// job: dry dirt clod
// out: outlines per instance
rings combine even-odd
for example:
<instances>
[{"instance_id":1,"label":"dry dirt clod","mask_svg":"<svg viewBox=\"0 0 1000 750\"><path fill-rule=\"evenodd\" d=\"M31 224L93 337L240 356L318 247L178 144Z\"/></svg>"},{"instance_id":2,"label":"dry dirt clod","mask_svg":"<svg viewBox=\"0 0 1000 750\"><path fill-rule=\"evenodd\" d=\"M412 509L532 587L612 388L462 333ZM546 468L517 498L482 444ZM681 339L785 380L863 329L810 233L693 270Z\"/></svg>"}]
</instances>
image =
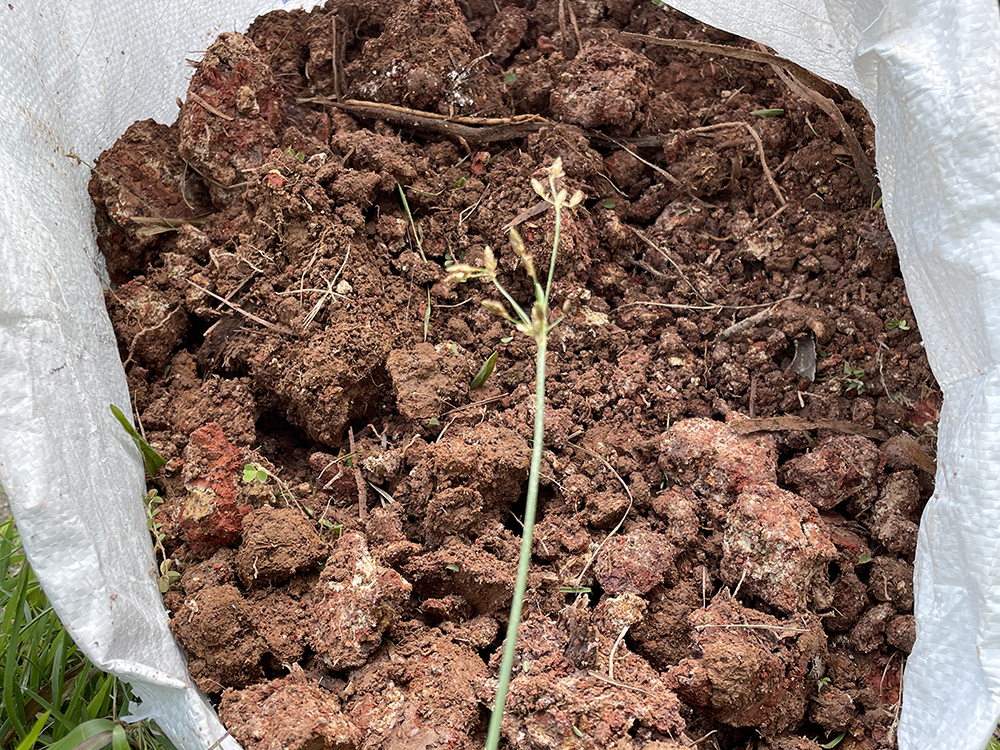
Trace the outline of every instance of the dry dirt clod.
<instances>
[{"instance_id":1,"label":"dry dirt clod","mask_svg":"<svg viewBox=\"0 0 1000 750\"><path fill-rule=\"evenodd\" d=\"M314 615L305 639L322 663L335 672L363 665L381 642L386 629L398 621L401 611L411 592L411 585L393 570L380 566L372 556L363 536L359 534L343 534L327 561L314 592Z\"/></svg>"},{"instance_id":2,"label":"dry dirt clod","mask_svg":"<svg viewBox=\"0 0 1000 750\"><path fill-rule=\"evenodd\" d=\"M551 295L564 316L552 333L547 364L542 489L505 742L513 749L676 750L678 746L811 750L846 730L843 747L892 750L903 657L913 645L912 561L921 509L933 491L933 448L940 403L885 223L843 152L841 125L787 88L756 55L719 56L689 42L744 44L649 3L572 1L332 0L322 9L271 13L214 43L197 67L177 125L135 124L99 161L91 180L99 239L114 285L106 295L139 422L168 463L156 478L165 501L156 520L180 578L164 596L198 684L221 704L224 718L245 746L370 750L479 747L516 571L533 416L534 345L480 304L498 296L489 285L443 283L451 263L482 265L489 245L510 300L529 307L534 291L509 246L507 227L515 225L544 282L556 231L553 212L532 193L531 179L560 157L569 190L587 198L562 224ZM814 380L789 370L803 337L816 341ZM839 104L864 144L873 140L860 105ZM473 374L495 351L497 367L483 388L469 389ZM684 40L681 50L628 35L635 29Z\"/></svg>"}]
</instances>

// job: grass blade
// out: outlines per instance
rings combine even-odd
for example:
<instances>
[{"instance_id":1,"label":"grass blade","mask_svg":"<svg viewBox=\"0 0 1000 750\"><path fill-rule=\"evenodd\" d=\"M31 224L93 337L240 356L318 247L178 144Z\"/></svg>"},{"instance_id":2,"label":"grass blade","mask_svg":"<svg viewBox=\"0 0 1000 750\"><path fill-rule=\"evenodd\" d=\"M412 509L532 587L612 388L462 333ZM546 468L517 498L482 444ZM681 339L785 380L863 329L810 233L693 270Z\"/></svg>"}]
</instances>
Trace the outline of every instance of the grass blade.
<instances>
[{"instance_id":1,"label":"grass blade","mask_svg":"<svg viewBox=\"0 0 1000 750\"><path fill-rule=\"evenodd\" d=\"M17 746L16 750L32 750L49 717L49 712L47 711L39 716L31 730Z\"/></svg>"},{"instance_id":2,"label":"grass blade","mask_svg":"<svg viewBox=\"0 0 1000 750\"><path fill-rule=\"evenodd\" d=\"M125 430L132 438L141 452L146 470L150 477L155 477L157 471L166 464L166 460L155 451L149 444L135 429L130 423L124 413L118 408L114 404L110 405L112 413Z\"/></svg>"}]
</instances>

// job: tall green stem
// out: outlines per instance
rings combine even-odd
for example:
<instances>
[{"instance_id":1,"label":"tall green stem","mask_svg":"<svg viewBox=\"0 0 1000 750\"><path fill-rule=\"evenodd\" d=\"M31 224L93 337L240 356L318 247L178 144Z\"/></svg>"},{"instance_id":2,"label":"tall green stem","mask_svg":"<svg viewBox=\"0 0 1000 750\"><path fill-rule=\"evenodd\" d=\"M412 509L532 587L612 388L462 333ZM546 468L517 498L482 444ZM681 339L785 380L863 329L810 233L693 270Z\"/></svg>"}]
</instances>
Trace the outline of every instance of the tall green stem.
<instances>
[{"instance_id":1,"label":"tall green stem","mask_svg":"<svg viewBox=\"0 0 1000 750\"><path fill-rule=\"evenodd\" d=\"M532 551L532 537L537 505L544 430L545 367L547 344L547 336L544 323L541 331L536 332L536 384L533 445L517 577L514 591L500 671L495 702L487 736L486 750L496 750L499 742L502 721L516 648L518 632Z\"/></svg>"}]
</instances>

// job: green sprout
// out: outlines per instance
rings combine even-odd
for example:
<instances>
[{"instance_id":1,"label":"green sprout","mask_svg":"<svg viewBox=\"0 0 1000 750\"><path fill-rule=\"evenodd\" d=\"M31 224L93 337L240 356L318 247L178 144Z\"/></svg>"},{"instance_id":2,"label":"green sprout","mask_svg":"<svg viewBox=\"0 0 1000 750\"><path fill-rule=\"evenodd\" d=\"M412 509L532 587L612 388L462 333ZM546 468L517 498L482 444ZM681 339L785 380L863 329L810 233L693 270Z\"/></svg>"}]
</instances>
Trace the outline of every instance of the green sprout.
<instances>
[{"instance_id":1,"label":"green sprout","mask_svg":"<svg viewBox=\"0 0 1000 750\"><path fill-rule=\"evenodd\" d=\"M613 199L607 199L602 202L602 207L609 210L614 208L617 202Z\"/></svg>"},{"instance_id":2,"label":"green sprout","mask_svg":"<svg viewBox=\"0 0 1000 750\"><path fill-rule=\"evenodd\" d=\"M125 415L119 408L112 404L110 408L113 414L117 420L134 441L139 449L142 455L146 471L151 478L155 478L156 472L166 464L166 460L155 451L149 444L135 429L128 420Z\"/></svg>"},{"instance_id":3,"label":"green sprout","mask_svg":"<svg viewBox=\"0 0 1000 750\"><path fill-rule=\"evenodd\" d=\"M844 362L844 375L841 380L847 390L855 390L858 396L864 391L864 384L862 380L866 372L862 369L852 367L849 362Z\"/></svg>"},{"instance_id":4,"label":"green sprout","mask_svg":"<svg viewBox=\"0 0 1000 750\"><path fill-rule=\"evenodd\" d=\"M516 229L510 232L511 246L533 283L536 298L529 312L520 306L499 282L497 276L497 262L491 248L484 248L484 267L456 264L450 268L444 281L463 282L477 278L488 279L507 302L487 300L482 303L486 309L509 322L520 332L534 339L536 346L536 377L533 443L518 569L498 681L496 697L486 741L486 750L496 750L500 741L501 723L510 681L531 556L533 527L537 508L544 430L545 369L548 334L562 319L549 323L551 292L561 233L563 211L572 209L581 203L584 197L578 190L571 197L562 185L565 178L561 159L557 158L546 171L546 182L533 178L531 184L536 194L553 208L555 213L554 230L548 275L544 289L539 279L532 259Z\"/></svg>"},{"instance_id":5,"label":"green sprout","mask_svg":"<svg viewBox=\"0 0 1000 750\"><path fill-rule=\"evenodd\" d=\"M284 152L287 155L292 156L299 160L300 162L304 162L306 158L305 154L291 147L287 147Z\"/></svg>"},{"instance_id":6,"label":"green sprout","mask_svg":"<svg viewBox=\"0 0 1000 750\"><path fill-rule=\"evenodd\" d=\"M517 76L512 72L506 72L503 78L504 82L508 84L513 83L517 80Z\"/></svg>"},{"instance_id":7,"label":"green sprout","mask_svg":"<svg viewBox=\"0 0 1000 750\"><path fill-rule=\"evenodd\" d=\"M248 463L243 468L242 481L247 484L255 482L266 483L269 475L266 469L258 464L254 463Z\"/></svg>"},{"instance_id":8,"label":"green sprout","mask_svg":"<svg viewBox=\"0 0 1000 750\"><path fill-rule=\"evenodd\" d=\"M165 593L173 583L180 579L181 574L173 568L174 561L167 553L163 543L166 538L166 534L162 532L162 524L157 520L164 498L154 489L147 493L144 498L147 516L147 525L153 537L155 553L159 555L160 559L159 566L158 587L161 593Z\"/></svg>"},{"instance_id":9,"label":"green sprout","mask_svg":"<svg viewBox=\"0 0 1000 750\"><path fill-rule=\"evenodd\" d=\"M756 110L751 112L752 115L755 115L761 118L768 118L780 116L784 114L784 109L778 108L768 108Z\"/></svg>"},{"instance_id":10,"label":"green sprout","mask_svg":"<svg viewBox=\"0 0 1000 750\"><path fill-rule=\"evenodd\" d=\"M422 233L419 226L415 222L404 190L402 186L397 183L397 187L405 213L408 218L418 252L423 261L428 262L422 246Z\"/></svg>"},{"instance_id":11,"label":"green sprout","mask_svg":"<svg viewBox=\"0 0 1000 750\"><path fill-rule=\"evenodd\" d=\"M470 389L475 390L482 387L486 382L494 370L499 352L493 352L481 367L473 379L470 384Z\"/></svg>"},{"instance_id":12,"label":"green sprout","mask_svg":"<svg viewBox=\"0 0 1000 750\"><path fill-rule=\"evenodd\" d=\"M894 317L886 323L886 329L891 330L898 329L904 331L909 331L910 327L906 319L902 319Z\"/></svg>"}]
</instances>

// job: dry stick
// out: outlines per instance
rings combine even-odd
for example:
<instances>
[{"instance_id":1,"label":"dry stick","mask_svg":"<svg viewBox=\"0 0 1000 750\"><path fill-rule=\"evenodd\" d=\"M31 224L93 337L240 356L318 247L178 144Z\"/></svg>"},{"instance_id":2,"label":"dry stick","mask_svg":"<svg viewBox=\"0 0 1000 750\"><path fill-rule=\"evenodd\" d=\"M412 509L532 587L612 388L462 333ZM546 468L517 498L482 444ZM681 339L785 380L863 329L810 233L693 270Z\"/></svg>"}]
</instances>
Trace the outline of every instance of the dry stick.
<instances>
[{"instance_id":1,"label":"dry stick","mask_svg":"<svg viewBox=\"0 0 1000 750\"><path fill-rule=\"evenodd\" d=\"M609 655L608 676L610 679L614 679L614 660L617 649L624 638L630 627L630 625L625 625L614 643Z\"/></svg>"},{"instance_id":2,"label":"dry stick","mask_svg":"<svg viewBox=\"0 0 1000 750\"><path fill-rule=\"evenodd\" d=\"M814 103L836 122L851 152L853 163L863 190L870 198L873 205L881 195L880 188L869 163L863 147L853 129L849 127L840 109L832 99L828 98L797 80L794 75L787 74L777 65L772 63L772 67L777 75L791 91L804 100Z\"/></svg>"},{"instance_id":3,"label":"dry stick","mask_svg":"<svg viewBox=\"0 0 1000 750\"><path fill-rule=\"evenodd\" d=\"M222 297L194 282L189 279L184 279L187 283L228 306L245 317L281 334L295 336L293 331L284 327L270 322L243 309Z\"/></svg>"},{"instance_id":4,"label":"dry stick","mask_svg":"<svg viewBox=\"0 0 1000 750\"><path fill-rule=\"evenodd\" d=\"M350 451L353 456L352 462L353 471L358 490L359 510L359 517L361 521L365 521L367 517L367 486L362 476L355 447L353 427L349 427L349 443Z\"/></svg>"},{"instance_id":5,"label":"dry stick","mask_svg":"<svg viewBox=\"0 0 1000 750\"><path fill-rule=\"evenodd\" d=\"M805 633L812 632L808 629L804 629L787 626L756 624L732 623L708 623L694 626L694 630L700 630L708 628L719 628L728 629L732 628L739 629L760 629L778 632L801 633Z\"/></svg>"},{"instance_id":6,"label":"dry stick","mask_svg":"<svg viewBox=\"0 0 1000 750\"><path fill-rule=\"evenodd\" d=\"M657 165L644 159L634 151L626 147L624 143L619 140L611 138L606 138L611 142L636 159L656 172L669 182L683 191L690 197L703 206L710 207L714 207L692 194L691 190L679 180L671 174Z\"/></svg>"},{"instance_id":7,"label":"dry stick","mask_svg":"<svg viewBox=\"0 0 1000 750\"><path fill-rule=\"evenodd\" d=\"M566 0L559 0L558 5L558 20L560 31L561 44L563 57L568 60L571 59L569 48L569 43L567 31L565 4Z\"/></svg>"},{"instance_id":8,"label":"dry stick","mask_svg":"<svg viewBox=\"0 0 1000 750\"><path fill-rule=\"evenodd\" d=\"M206 101L195 92L189 92L188 97L193 100L211 113L227 121L234 121L235 118L222 112L218 109Z\"/></svg>"},{"instance_id":9,"label":"dry stick","mask_svg":"<svg viewBox=\"0 0 1000 750\"><path fill-rule=\"evenodd\" d=\"M774 312L780 302L776 302L770 307L730 326L717 335L716 340L723 340L747 330L768 319Z\"/></svg>"},{"instance_id":10,"label":"dry stick","mask_svg":"<svg viewBox=\"0 0 1000 750\"><path fill-rule=\"evenodd\" d=\"M618 532L626 519L633 505L634 500L629 488L620 475L608 461L598 454L580 445L573 443L569 443L573 448L578 449L599 460L610 470L622 485L629 499L629 504L621 519L618 523L609 533L590 557L573 585L577 587L580 586L584 576L592 563L593 563L603 547L611 537Z\"/></svg>"},{"instance_id":11,"label":"dry stick","mask_svg":"<svg viewBox=\"0 0 1000 750\"><path fill-rule=\"evenodd\" d=\"M876 440L886 440L890 437L888 433L882 430L861 426L844 420L822 419L810 420L795 416L780 416L756 419L752 418L734 420L729 423L730 429L737 434L750 434L756 432L791 431L822 429L848 434L857 435Z\"/></svg>"},{"instance_id":12,"label":"dry stick","mask_svg":"<svg viewBox=\"0 0 1000 750\"><path fill-rule=\"evenodd\" d=\"M582 42L579 28L571 0L567 0L567 7L571 25L572 25L577 44L577 54L582 51Z\"/></svg>"},{"instance_id":13,"label":"dry stick","mask_svg":"<svg viewBox=\"0 0 1000 750\"><path fill-rule=\"evenodd\" d=\"M765 177L778 199L781 206L786 205L786 201L774 179L766 160L763 144L760 137L750 124L744 122L743 124L757 144L759 156L762 167Z\"/></svg>"},{"instance_id":14,"label":"dry stick","mask_svg":"<svg viewBox=\"0 0 1000 750\"><path fill-rule=\"evenodd\" d=\"M332 61L334 92L334 98L338 101L341 97L340 75L339 62L339 54L340 48L339 39L337 31L337 16L335 12L332 16L332 33L333 39L331 56Z\"/></svg>"},{"instance_id":15,"label":"dry stick","mask_svg":"<svg viewBox=\"0 0 1000 750\"><path fill-rule=\"evenodd\" d=\"M656 698L661 698L662 696L646 689L620 682L605 676L595 671L588 671L588 674L592 677L601 681L626 689L631 690Z\"/></svg>"},{"instance_id":16,"label":"dry stick","mask_svg":"<svg viewBox=\"0 0 1000 750\"><path fill-rule=\"evenodd\" d=\"M741 48L687 40L665 39L649 35L625 32L620 35L623 39L632 39L650 44L667 46L701 52L712 53L731 58L767 64L775 63L788 70L815 90L830 92L830 96L836 95L836 90L826 81L798 64L774 54Z\"/></svg>"},{"instance_id":17,"label":"dry stick","mask_svg":"<svg viewBox=\"0 0 1000 750\"><path fill-rule=\"evenodd\" d=\"M680 267L661 247L653 242L638 230L631 226L633 232L642 240L659 253L664 259L670 263L680 276L687 284L699 299L707 305L711 304L703 296L690 280L689 280Z\"/></svg>"}]
</instances>

